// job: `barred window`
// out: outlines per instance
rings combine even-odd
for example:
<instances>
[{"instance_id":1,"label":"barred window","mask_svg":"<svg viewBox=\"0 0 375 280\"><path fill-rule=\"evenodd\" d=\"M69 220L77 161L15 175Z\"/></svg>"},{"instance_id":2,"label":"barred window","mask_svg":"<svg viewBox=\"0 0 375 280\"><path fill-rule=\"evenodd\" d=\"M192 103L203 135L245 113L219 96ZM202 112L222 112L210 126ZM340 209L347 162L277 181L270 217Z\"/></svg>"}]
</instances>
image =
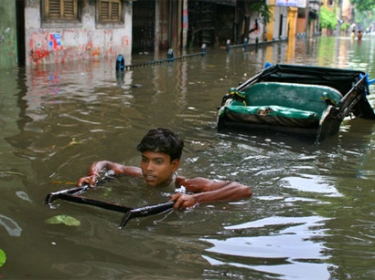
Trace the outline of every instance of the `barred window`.
<instances>
[{"instance_id":1,"label":"barred window","mask_svg":"<svg viewBox=\"0 0 375 280\"><path fill-rule=\"evenodd\" d=\"M44 15L46 19L65 20L76 20L78 17L78 0L45 0L45 10Z\"/></svg>"},{"instance_id":2,"label":"barred window","mask_svg":"<svg viewBox=\"0 0 375 280\"><path fill-rule=\"evenodd\" d=\"M121 15L122 9L121 0L99 0L98 12L99 18L99 22L103 23L110 22L121 22Z\"/></svg>"}]
</instances>

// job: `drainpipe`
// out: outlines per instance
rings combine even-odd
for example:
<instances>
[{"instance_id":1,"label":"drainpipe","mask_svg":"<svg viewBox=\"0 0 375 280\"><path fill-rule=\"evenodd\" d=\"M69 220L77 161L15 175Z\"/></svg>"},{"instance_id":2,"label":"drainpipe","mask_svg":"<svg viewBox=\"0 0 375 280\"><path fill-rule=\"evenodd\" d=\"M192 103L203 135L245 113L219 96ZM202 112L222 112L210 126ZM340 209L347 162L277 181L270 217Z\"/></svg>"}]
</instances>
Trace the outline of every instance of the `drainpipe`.
<instances>
[{"instance_id":1,"label":"drainpipe","mask_svg":"<svg viewBox=\"0 0 375 280\"><path fill-rule=\"evenodd\" d=\"M155 1L155 26L154 35L155 39L154 46L154 50L156 55L159 53L160 49L160 45L162 41L161 30L160 8L161 10L159 1Z\"/></svg>"},{"instance_id":2,"label":"drainpipe","mask_svg":"<svg viewBox=\"0 0 375 280\"><path fill-rule=\"evenodd\" d=\"M311 31L309 19L310 3L310 1L308 0L306 0L306 4L305 17L306 20L305 31L306 38L312 37L314 35L309 31Z\"/></svg>"},{"instance_id":3,"label":"drainpipe","mask_svg":"<svg viewBox=\"0 0 375 280\"><path fill-rule=\"evenodd\" d=\"M182 28L182 47L183 49L186 48L187 44L188 28L188 0L183 0L182 16L183 15L182 21L183 23Z\"/></svg>"},{"instance_id":4,"label":"drainpipe","mask_svg":"<svg viewBox=\"0 0 375 280\"><path fill-rule=\"evenodd\" d=\"M169 0L169 14L168 18L169 17L168 22L169 24L168 37L169 41L168 39L169 44L168 49L173 48L172 26L173 26L172 21L172 0Z\"/></svg>"}]
</instances>

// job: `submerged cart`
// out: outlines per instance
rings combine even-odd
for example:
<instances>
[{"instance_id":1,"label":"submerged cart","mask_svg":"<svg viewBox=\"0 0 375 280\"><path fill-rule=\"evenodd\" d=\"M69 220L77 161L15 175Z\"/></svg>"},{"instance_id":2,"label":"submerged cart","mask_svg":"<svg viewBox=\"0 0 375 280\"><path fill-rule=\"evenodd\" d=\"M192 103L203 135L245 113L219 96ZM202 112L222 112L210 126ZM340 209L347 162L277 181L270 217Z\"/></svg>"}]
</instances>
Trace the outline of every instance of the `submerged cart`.
<instances>
[{"instance_id":1,"label":"submerged cart","mask_svg":"<svg viewBox=\"0 0 375 280\"><path fill-rule=\"evenodd\" d=\"M104 201L97 200L83 196L81 195L90 189L90 185L85 185L83 186L49 193L45 199L45 203L52 207L55 200L60 199L72 202L83 204L90 205L109 210L120 212L124 214L118 229L123 229L130 219L145 217L152 215L158 214L164 212L173 208L174 202L167 202L154 205L150 205L138 208L129 207L122 205Z\"/></svg>"},{"instance_id":2,"label":"submerged cart","mask_svg":"<svg viewBox=\"0 0 375 280\"><path fill-rule=\"evenodd\" d=\"M259 131L273 131L298 135L311 138L318 142L324 140L327 136L335 134L339 131L340 125L345 117L350 116L375 120L374 110L369 103L367 97L369 93L369 85L375 81L368 80L368 75L361 71L331 68L296 65L278 64L274 65L266 64L265 69L235 88L230 88L229 92L222 97L222 102L218 110L217 121L217 132L238 131L255 133Z\"/></svg>"}]
</instances>

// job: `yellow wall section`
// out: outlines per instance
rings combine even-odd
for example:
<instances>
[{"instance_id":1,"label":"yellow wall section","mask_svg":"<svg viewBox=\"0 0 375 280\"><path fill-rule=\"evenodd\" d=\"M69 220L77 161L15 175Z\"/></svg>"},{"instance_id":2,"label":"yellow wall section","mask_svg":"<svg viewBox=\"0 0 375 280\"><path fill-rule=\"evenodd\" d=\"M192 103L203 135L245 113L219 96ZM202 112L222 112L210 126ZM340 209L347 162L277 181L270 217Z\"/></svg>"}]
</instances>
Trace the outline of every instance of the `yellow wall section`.
<instances>
[{"instance_id":1,"label":"yellow wall section","mask_svg":"<svg viewBox=\"0 0 375 280\"><path fill-rule=\"evenodd\" d=\"M273 39L274 21L275 23L274 11L276 0L269 0L268 3L269 8L272 14L272 17L270 23L267 24L266 37L267 41L272 41Z\"/></svg>"}]
</instances>

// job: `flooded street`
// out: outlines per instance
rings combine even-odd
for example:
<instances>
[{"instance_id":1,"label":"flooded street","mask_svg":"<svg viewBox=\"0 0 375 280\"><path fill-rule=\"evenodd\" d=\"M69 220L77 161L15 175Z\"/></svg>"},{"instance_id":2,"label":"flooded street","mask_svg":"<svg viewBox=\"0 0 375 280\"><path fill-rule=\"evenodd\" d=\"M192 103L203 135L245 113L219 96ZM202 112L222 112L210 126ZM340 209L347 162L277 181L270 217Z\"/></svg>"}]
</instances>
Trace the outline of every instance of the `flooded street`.
<instances>
[{"instance_id":1,"label":"flooded street","mask_svg":"<svg viewBox=\"0 0 375 280\"><path fill-rule=\"evenodd\" d=\"M223 49L208 49L205 57L197 56L182 60L128 70L122 75L115 72L115 61L79 62L61 65L49 65L26 69L9 69L0 76L0 124L2 132L0 143L1 164L0 169L0 249L6 253L6 262L0 269L0 278L9 279L300 279L374 279L375 239L375 122L361 119L344 121L338 134L319 144L284 135L254 135L220 134L216 132L216 110L228 89L249 78L262 69L265 63L291 63L363 70L375 79L375 36L365 35L360 43L346 38L320 37L252 47L246 52L236 47L228 53ZM43 202L48 193L73 187L79 178L86 175L91 162L104 159L128 165L139 166L141 158L136 146L146 132L154 127L167 127L180 134L185 143L179 174L186 177L201 177L238 181L252 188L254 196L247 200L202 204L185 211L171 211L148 217L130 220L123 230L117 229L122 218L121 213L61 200L55 201L53 210ZM98 199L135 207L165 202L173 192L169 189L154 189L145 187L126 177L120 177L105 182L87 195ZM68 215L79 221L79 226L47 223L46 220L57 215ZM160 59L151 54L138 54L128 64ZM375 108L375 87L371 86L370 104Z\"/></svg>"}]
</instances>

